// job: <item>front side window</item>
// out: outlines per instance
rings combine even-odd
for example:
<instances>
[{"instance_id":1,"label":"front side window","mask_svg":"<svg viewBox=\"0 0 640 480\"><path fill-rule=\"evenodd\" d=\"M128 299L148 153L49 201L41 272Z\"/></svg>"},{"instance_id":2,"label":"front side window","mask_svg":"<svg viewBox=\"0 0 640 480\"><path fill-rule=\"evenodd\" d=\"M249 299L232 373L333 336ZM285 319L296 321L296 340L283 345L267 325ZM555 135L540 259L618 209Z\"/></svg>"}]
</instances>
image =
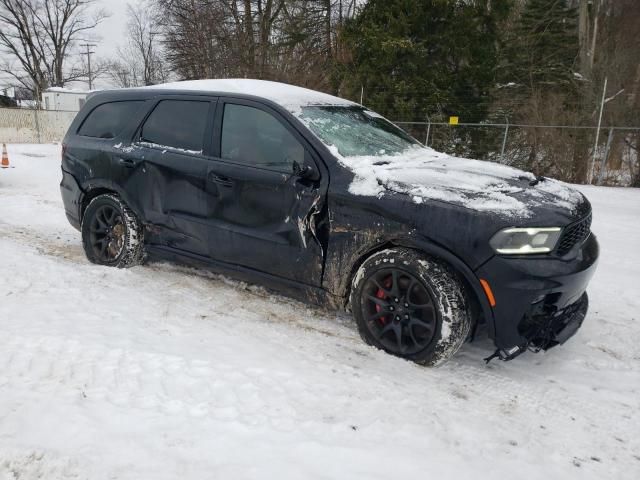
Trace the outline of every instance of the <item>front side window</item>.
<instances>
[{"instance_id":1,"label":"front side window","mask_svg":"<svg viewBox=\"0 0 640 480\"><path fill-rule=\"evenodd\" d=\"M272 115L262 110L244 105L225 104L221 140L221 158L241 164L289 173L294 172L294 164L303 165L305 151L303 145Z\"/></svg>"},{"instance_id":2,"label":"front side window","mask_svg":"<svg viewBox=\"0 0 640 480\"><path fill-rule=\"evenodd\" d=\"M302 108L301 121L327 145L336 147L341 155L345 157L354 156L370 156L391 155L400 153L412 146L419 145L417 141L396 126L377 114L359 107L327 106L311 106Z\"/></svg>"},{"instance_id":3,"label":"front side window","mask_svg":"<svg viewBox=\"0 0 640 480\"><path fill-rule=\"evenodd\" d=\"M143 102L141 101L121 101L117 102L104 103L93 109L83 123L78 132L78 135L97 138L110 139L116 137L139 108Z\"/></svg>"},{"instance_id":4,"label":"front side window","mask_svg":"<svg viewBox=\"0 0 640 480\"><path fill-rule=\"evenodd\" d=\"M205 129L209 112L209 102L204 101L176 100L162 100L155 108L145 122L141 130L140 141L156 146L188 151L192 153L201 153L203 150Z\"/></svg>"}]
</instances>

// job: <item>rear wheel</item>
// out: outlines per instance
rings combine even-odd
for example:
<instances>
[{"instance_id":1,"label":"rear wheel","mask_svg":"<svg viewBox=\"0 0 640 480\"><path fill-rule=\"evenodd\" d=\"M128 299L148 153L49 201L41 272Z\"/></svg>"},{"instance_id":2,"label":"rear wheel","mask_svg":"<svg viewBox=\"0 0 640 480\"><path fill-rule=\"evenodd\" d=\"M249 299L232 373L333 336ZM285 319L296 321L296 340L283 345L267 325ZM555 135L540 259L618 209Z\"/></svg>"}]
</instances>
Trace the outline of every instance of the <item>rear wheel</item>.
<instances>
[{"instance_id":1,"label":"rear wheel","mask_svg":"<svg viewBox=\"0 0 640 480\"><path fill-rule=\"evenodd\" d=\"M142 226L133 212L115 194L102 194L91 200L84 213L81 227L83 246L87 257L92 263L123 268L134 266L142 263L144 256Z\"/></svg>"},{"instance_id":2,"label":"rear wheel","mask_svg":"<svg viewBox=\"0 0 640 480\"><path fill-rule=\"evenodd\" d=\"M411 249L397 248L378 252L364 262L354 277L351 292L351 307L361 335L366 342L390 353L426 365L436 365L451 357L460 347L469 333L470 319L463 287L454 272L445 264L437 260L428 258Z\"/></svg>"}]
</instances>

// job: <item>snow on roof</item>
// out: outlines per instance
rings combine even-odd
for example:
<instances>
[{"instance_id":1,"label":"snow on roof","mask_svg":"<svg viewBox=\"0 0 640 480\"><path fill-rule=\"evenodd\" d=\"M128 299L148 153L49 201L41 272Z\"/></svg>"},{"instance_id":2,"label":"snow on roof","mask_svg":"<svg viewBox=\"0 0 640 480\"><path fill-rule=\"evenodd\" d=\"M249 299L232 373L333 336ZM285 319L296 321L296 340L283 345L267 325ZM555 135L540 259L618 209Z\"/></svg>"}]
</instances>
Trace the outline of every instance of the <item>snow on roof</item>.
<instances>
[{"instance_id":1,"label":"snow on roof","mask_svg":"<svg viewBox=\"0 0 640 480\"><path fill-rule=\"evenodd\" d=\"M78 94L87 95L95 91L96 90L87 90L75 89L60 87L51 87L44 90L44 92L62 93L73 94L80 95Z\"/></svg>"},{"instance_id":2,"label":"snow on roof","mask_svg":"<svg viewBox=\"0 0 640 480\"><path fill-rule=\"evenodd\" d=\"M310 105L357 105L352 102L341 98L320 92L288 84L270 81L249 79L209 79L205 80L195 80L174 82L150 86L146 88L200 91L226 93L232 93L252 95L268 99L296 113L300 107Z\"/></svg>"}]
</instances>

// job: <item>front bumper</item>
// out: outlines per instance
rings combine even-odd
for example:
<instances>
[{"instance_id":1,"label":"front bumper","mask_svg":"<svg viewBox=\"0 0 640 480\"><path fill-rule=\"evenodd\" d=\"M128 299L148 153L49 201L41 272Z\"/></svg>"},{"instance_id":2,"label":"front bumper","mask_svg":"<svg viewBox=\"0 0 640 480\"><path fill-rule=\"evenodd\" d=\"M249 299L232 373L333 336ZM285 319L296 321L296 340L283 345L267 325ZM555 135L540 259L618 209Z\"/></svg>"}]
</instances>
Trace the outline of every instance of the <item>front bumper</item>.
<instances>
[{"instance_id":1,"label":"front bumper","mask_svg":"<svg viewBox=\"0 0 640 480\"><path fill-rule=\"evenodd\" d=\"M565 308L559 309L549 305L542 301L535 305L532 310L518 325L518 329L522 336L529 340L529 348L535 351L546 350L558 344L562 344L575 334L582 324L588 309L588 296L586 291L579 300Z\"/></svg>"},{"instance_id":2,"label":"front bumper","mask_svg":"<svg viewBox=\"0 0 640 480\"><path fill-rule=\"evenodd\" d=\"M489 281L497 304L492 309L494 323L489 325L489 332L503 358L515 356L528 348L538 351L564 342L574 334L581 325L588 307L586 288L596 270L599 248L595 235L591 234L587 240L562 258L553 256L517 257L495 256L476 271L477 276Z\"/></svg>"}]
</instances>

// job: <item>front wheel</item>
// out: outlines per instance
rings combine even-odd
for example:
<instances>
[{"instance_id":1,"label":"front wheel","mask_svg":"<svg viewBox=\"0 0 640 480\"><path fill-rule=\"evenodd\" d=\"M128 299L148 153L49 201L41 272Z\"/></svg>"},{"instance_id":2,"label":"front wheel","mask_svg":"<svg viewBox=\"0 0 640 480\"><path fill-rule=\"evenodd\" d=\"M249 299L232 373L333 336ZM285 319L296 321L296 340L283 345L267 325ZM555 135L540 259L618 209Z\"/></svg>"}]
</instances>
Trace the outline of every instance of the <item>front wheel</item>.
<instances>
[{"instance_id":1,"label":"front wheel","mask_svg":"<svg viewBox=\"0 0 640 480\"><path fill-rule=\"evenodd\" d=\"M391 354L426 365L436 365L448 359L457 351L468 336L471 323L463 286L453 271L445 264L435 259L428 258L411 249L396 248L382 251L373 255L364 262L353 278L351 292L351 307L361 335L366 342Z\"/></svg>"},{"instance_id":2,"label":"front wheel","mask_svg":"<svg viewBox=\"0 0 640 480\"><path fill-rule=\"evenodd\" d=\"M97 264L125 268L141 264L144 258L143 231L142 226L136 216L122 201L119 197L113 194L101 194L91 200L84 213L81 228L84 251L90 261Z\"/></svg>"}]
</instances>

